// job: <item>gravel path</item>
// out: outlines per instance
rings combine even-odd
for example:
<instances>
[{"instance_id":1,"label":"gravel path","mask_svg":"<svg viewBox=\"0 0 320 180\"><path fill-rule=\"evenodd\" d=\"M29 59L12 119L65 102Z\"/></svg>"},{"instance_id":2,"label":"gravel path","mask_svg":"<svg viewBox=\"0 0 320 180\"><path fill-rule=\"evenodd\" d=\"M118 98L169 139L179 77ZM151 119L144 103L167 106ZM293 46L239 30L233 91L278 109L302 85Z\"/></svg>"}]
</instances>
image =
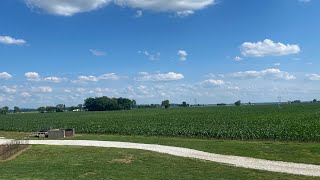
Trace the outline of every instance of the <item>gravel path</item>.
<instances>
[{"instance_id":1,"label":"gravel path","mask_svg":"<svg viewBox=\"0 0 320 180\"><path fill-rule=\"evenodd\" d=\"M320 165L316 165L297 163L283 162L244 157L237 156L223 155L211 153L185 148L151 144L129 143L125 142L103 141L81 140L30 140L25 142L28 144L49 145L59 145L86 146L120 148L133 149L146 150L155 152L168 154L181 157L185 157L216 162L234 166L239 167L261 170L284 173L300 175L312 176L316 176L320 177ZM0 139L0 145L10 140Z\"/></svg>"}]
</instances>

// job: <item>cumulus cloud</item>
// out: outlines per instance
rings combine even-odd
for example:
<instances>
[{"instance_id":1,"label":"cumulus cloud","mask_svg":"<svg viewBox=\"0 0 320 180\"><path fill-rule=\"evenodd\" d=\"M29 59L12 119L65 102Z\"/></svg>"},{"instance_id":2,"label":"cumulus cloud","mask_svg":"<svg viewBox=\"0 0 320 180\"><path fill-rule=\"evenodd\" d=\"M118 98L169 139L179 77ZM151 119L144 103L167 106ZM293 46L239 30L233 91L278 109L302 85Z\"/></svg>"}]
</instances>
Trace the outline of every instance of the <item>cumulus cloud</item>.
<instances>
[{"instance_id":1,"label":"cumulus cloud","mask_svg":"<svg viewBox=\"0 0 320 180\"><path fill-rule=\"evenodd\" d=\"M121 6L125 6L135 8L157 11L181 12L184 11L193 11L202 9L209 6L215 3L215 0L174 0L176 1L168 0L150 0L146 1L128 0L114 0L114 3Z\"/></svg>"},{"instance_id":2,"label":"cumulus cloud","mask_svg":"<svg viewBox=\"0 0 320 180\"><path fill-rule=\"evenodd\" d=\"M28 97L31 97L31 94L27 92L23 92L19 95L26 98Z\"/></svg>"},{"instance_id":3,"label":"cumulus cloud","mask_svg":"<svg viewBox=\"0 0 320 180\"><path fill-rule=\"evenodd\" d=\"M187 51L183 50L179 50L177 53L178 57L179 55L179 60L182 61L186 61L187 59L188 54Z\"/></svg>"},{"instance_id":4,"label":"cumulus cloud","mask_svg":"<svg viewBox=\"0 0 320 180\"><path fill-rule=\"evenodd\" d=\"M143 11L139 10L137 11L136 12L135 17L138 18L142 17L143 15Z\"/></svg>"},{"instance_id":5,"label":"cumulus cloud","mask_svg":"<svg viewBox=\"0 0 320 180\"><path fill-rule=\"evenodd\" d=\"M95 76L79 76L78 79L82 81L90 81L97 82L98 80L99 79Z\"/></svg>"},{"instance_id":6,"label":"cumulus cloud","mask_svg":"<svg viewBox=\"0 0 320 180\"><path fill-rule=\"evenodd\" d=\"M240 48L242 55L248 57L256 57L275 56L282 56L287 55L300 53L300 49L299 45L291 44L287 44L279 43L281 42L276 43L269 39L265 39L264 41L260 41L256 43L248 42L243 43Z\"/></svg>"},{"instance_id":7,"label":"cumulus cloud","mask_svg":"<svg viewBox=\"0 0 320 180\"><path fill-rule=\"evenodd\" d=\"M63 16L71 16L78 13L87 12L98 9L107 5L112 1L110 0L60 0L25 0L26 4L32 9L37 8L41 9L51 14Z\"/></svg>"},{"instance_id":8,"label":"cumulus cloud","mask_svg":"<svg viewBox=\"0 0 320 180\"><path fill-rule=\"evenodd\" d=\"M12 37L8 36L0 36L0 43L4 44L13 45L22 45L26 43L27 42L23 39L16 39Z\"/></svg>"},{"instance_id":9,"label":"cumulus cloud","mask_svg":"<svg viewBox=\"0 0 320 180\"><path fill-rule=\"evenodd\" d=\"M237 55L234 59L234 61L242 61L244 59L242 58L238 56Z\"/></svg>"},{"instance_id":10,"label":"cumulus cloud","mask_svg":"<svg viewBox=\"0 0 320 180\"><path fill-rule=\"evenodd\" d=\"M98 56L106 56L107 53L103 51L95 49L90 49L89 51L93 54L91 55Z\"/></svg>"},{"instance_id":11,"label":"cumulus cloud","mask_svg":"<svg viewBox=\"0 0 320 180\"><path fill-rule=\"evenodd\" d=\"M78 80L83 81L87 81L96 82L102 80L119 80L120 78L121 77L114 73L106 73L108 74L104 74L99 76L95 76L89 75L91 76L80 76L79 75Z\"/></svg>"},{"instance_id":12,"label":"cumulus cloud","mask_svg":"<svg viewBox=\"0 0 320 180\"><path fill-rule=\"evenodd\" d=\"M53 91L51 87L47 86L41 86L37 87L32 87L32 90L36 92L51 93Z\"/></svg>"},{"instance_id":13,"label":"cumulus cloud","mask_svg":"<svg viewBox=\"0 0 320 180\"><path fill-rule=\"evenodd\" d=\"M0 86L0 92L3 91L1 92L10 93L15 93L17 91L17 87L16 86L10 87L4 86Z\"/></svg>"},{"instance_id":14,"label":"cumulus cloud","mask_svg":"<svg viewBox=\"0 0 320 180\"><path fill-rule=\"evenodd\" d=\"M97 79L102 80L118 80L121 78L119 76L114 73L106 73L108 74L104 74L98 77L100 78Z\"/></svg>"},{"instance_id":15,"label":"cumulus cloud","mask_svg":"<svg viewBox=\"0 0 320 180\"><path fill-rule=\"evenodd\" d=\"M205 86L220 86L225 84L225 81L221 80L210 79L203 81L201 84Z\"/></svg>"},{"instance_id":16,"label":"cumulus cloud","mask_svg":"<svg viewBox=\"0 0 320 180\"><path fill-rule=\"evenodd\" d=\"M316 74L306 74L307 79L308 79L312 81L320 81L320 75Z\"/></svg>"},{"instance_id":17,"label":"cumulus cloud","mask_svg":"<svg viewBox=\"0 0 320 180\"><path fill-rule=\"evenodd\" d=\"M150 61L154 61L158 59L160 56L161 55L160 52L158 52L154 54L149 53L148 51L140 51L137 53L142 54L147 57Z\"/></svg>"},{"instance_id":18,"label":"cumulus cloud","mask_svg":"<svg viewBox=\"0 0 320 180\"><path fill-rule=\"evenodd\" d=\"M185 11L180 11L176 12L176 15L180 17L186 17L190 15L194 14L194 11L190 10L183 10Z\"/></svg>"},{"instance_id":19,"label":"cumulus cloud","mask_svg":"<svg viewBox=\"0 0 320 180\"><path fill-rule=\"evenodd\" d=\"M8 79L12 78L12 75L6 72L1 72L0 75L0 79Z\"/></svg>"},{"instance_id":20,"label":"cumulus cloud","mask_svg":"<svg viewBox=\"0 0 320 180\"><path fill-rule=\"evenodd\" d=\"M245 79L260 78L264 78L269 79L267 78L274 79L292 80L296 79L296 77L295 76L288 73L289 72L284 72L278 69L277 69L271 68L273 69L269 69L258 71L245 71L233 73L232 72L231 77Z\"/></svg>"},{"instance_id":21,"label":"cumulus cloud","mask_svg":"<svg viewBox=\"0 0 320 180\"><path fill-rule=\"evenodd\" d=\"M172 72L171 72L164 74L159 73L157 74L150 74L146 72L140 72L138 77L135 78L136 81L169 81L180 80L184 78L184 75L178 73Z\"/></svg>"},{"instance_id":22,"label":"cumulus cloud","mask_svg":"<svg viewBox=\"0 0 320 180\"><path fill-rule=\"evenodd\" d=\"M43 79L45 80L44 81L56 83L59 83L63 81L65 79L58 77L48 77Z\"/></svg>"},{"instance_id":23,"label":"cumulus cloud","mask_svg":"<svg viewBox=\"0 0 320 180\"><path fill-rule=\"evenodd\" d=\"M26 4L32 9L36 8L41 9L51 14L59 15L64 16L71 16L78 13L87 12L95 10L101 8L110 4L111 3L123 7L137 8L139 9L155 11L162 12L174 12L179 15L184 16L189 15L194 13L194 11L202 9L214 4L216 0L154 0L147 0L149 1L143 0L140 1L136 0L84 0L51 0L25 0Z\"/></svg>"},{"instance_id":24,"label":"cumulus cloud","mask_svg":"<svg viewBox=\"0 0 320 180\"><path fill-rule=\"evenodd\" d=\"M41 79L40 80L40 75L36 72L27 72L26 74L25 72L25 77L26 77L28 81L40 81Z\"/></svg>"}]
</instances>

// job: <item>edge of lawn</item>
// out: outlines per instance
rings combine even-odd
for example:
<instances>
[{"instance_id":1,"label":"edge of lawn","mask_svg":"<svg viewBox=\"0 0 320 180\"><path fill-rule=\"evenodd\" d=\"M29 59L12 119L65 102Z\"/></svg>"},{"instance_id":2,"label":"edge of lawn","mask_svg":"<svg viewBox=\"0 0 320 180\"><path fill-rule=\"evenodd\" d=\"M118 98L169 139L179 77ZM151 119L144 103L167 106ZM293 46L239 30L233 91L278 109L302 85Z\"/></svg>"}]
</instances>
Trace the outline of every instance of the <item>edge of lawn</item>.
<instances>
[{"instance_id":1,"label":"edge of lawn","mask_svg":"<svg viewBox=\"0 0 320 180\"><path fill-rule=\"evenodd\" d=\"M69 140L87 140L110 141L131 142L135 143L154 144L181 147L193 149L213 153L227 155L231 155L271 160L291 162L313 164L320 165L320 143L304 142L295 142L261 141L251 141L229 140L205 139L178 137L142 136L107 135L105 134L77 134L73 137L65 138ZM30 133L16 132L8 132L0 131L0 137L18 139L26 136Z\"/></svg>"}]
</instances>

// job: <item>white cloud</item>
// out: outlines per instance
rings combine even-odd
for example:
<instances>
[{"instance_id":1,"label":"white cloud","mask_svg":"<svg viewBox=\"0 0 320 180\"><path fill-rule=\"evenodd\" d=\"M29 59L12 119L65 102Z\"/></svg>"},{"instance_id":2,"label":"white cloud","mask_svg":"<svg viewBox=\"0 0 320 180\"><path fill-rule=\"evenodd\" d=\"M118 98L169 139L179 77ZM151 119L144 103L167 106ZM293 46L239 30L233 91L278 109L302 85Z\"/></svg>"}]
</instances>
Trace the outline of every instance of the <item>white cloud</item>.
<instances>
[{"instance_id":1,"label":"white cloud","mask_svg":"<svg viewBox=\"0 0 320 180\"><path fill-rule=\"evenodd\" d=\"M244 59L242 58L238 56L237 55L234 59L234 61L242 61Z\"/></svg>"},{"instance_id":2,"label":"white cloud","mask_svg":"<svg viewBox=\"0 0 320 180\"><path fill-rule=\"evenodd\" d=\"M301 51L299 46L294 44L288 44L286 45L280 42L276 43L269 39L266 39L262 42L260 41L256 43L248 42L243 43L240 48L242 55L248 57L256 57L275 56L282 56L287 55L300 53L300 51Z\"/></svg>"},{"instance_id":3,"label":"white cloud","mask_svg":"<svg viewBox=\"0 0 320 180\"><path fill-rule=\"evenodd\" d=\"M0 79L8 79L12 78L12 75L6 72L1 72L0 75Z\"/></svg>"},{"instance_id":4,"label":"white cloud","mask_svg":"<svg viewBox=\"0 0 320 180\"><path fill-rule=\"evenodd\" d=\"M185 11L180 11L176 12L176 15L180 17L186 17L191 15L194 14L194 11L190 10L183 10Z\"/></svg>"},{"instance_id":5,"label":"white cloud","mask_svg":"<svg viewBox=\"0 0 320 180\"><path fill-rule=\"evenodd\" d=\"M27 72L26 74L25 72L25 77L26 77L28 81L40 81L41 79L40 80L40 75L36 72Z\"/></svg>"},{"instance_id":6,"label":"white cloud","mask_svg":"<svg viewBox=\"0 0 320 180\"><path fill-rule=\"evenodd\" d=\"M173 72L171 72L164 74L150 74L145 72L141 72L138 77L135 78L136 81L169 81L180 80L184 78L184 75Z\"/></svg>"},{"instance_id":7,"label":"white cloud","mask_svg":"<svg viewBox=\"0 0 320 180\"><path fill-rule=\"evenodd\" d=\"M114 3L121 6L126 6L134 8L138 8L143 9L157 11L162 11L167 12L165 11L174 12L193 11L202 9L207 7L215 3L215 0L164 0L147 0L149 1L144 0L140 1L136 0L114 0Z\"/></svg>"},{"instance_id":8,"label":"white cloud","mask_svg":"<svg viewBox=\"0 0 320 180\"><path fill-rule=\"evenodd\" d=\"M97 79L102 80L118 80L121 78L119 76L114 73L107 73L109 74L104 74L98 77L100 78Z\"/></svg>"},{"instance_id":9,"label":"white cloud","mask_svg":"<svg viewBox=\"0 0 320 180\"><path fill-rule=\"evenodd\" d=\"M90 49L89 51L93 54L91 55L98 56L106 56L107 53L106 52L95 49Z\"/></svg>"},{"instance_id":10,"label":"white cloud","mask_svg":"<svg viewBox=\"0 0 320 180\"><path fill-rule=\"evenodd\" d=\"M87 12L92 11L98 9L107 5L112 1L110 0L25 0L25 1L30 8L35 9L33 8L38 8L43 10L51 14L63 16L71 16L78 13Z\"/></svg>"},{"instance_id":11,"label":"white cloud","mask_svg":"<svg viewBox=\"0 0 320 180\"><path fill-rule=\"evenodd\" d=\"M79 76L78 79L82 81L90 81L97 82L98 80L99 79L95 76Z\"/></svg>"},{"instance_id":12,"label":"white cloud","mask_svg":"<svg viewBox=\"0 0 320 180\"><path fill-rule=\"evenodd\" d=\"M89 81L96 82L102 80L119 80L120 78L117 74L113 73L107 73L109 74L104 74L100 76L96 77L98 76L80 76L77 78L81 81Z\"/></svg>"},{"instance_id":13,"label":"white cloud","mask_svg":"<svg viewBox=\"0 0 320 180\"><path fill-rule=\"evenodd\" d=\"M180 58L178 59L181 61L186 61L187 59L188 54L187 51L183 50L179 50L177 53L177 54Z\"/></svg>"},{"instance_id":14,"label":"white cloud","mask_svg":"<svg viewBox=\"0 0 320 180\"><path fill-rule=\"evenodd\" d=\"M316 74L306 74L306 76L309 80L316 81L320 81L320 75Z\"/></svg>"},{"instance_id":15,"label":"white cloud","mask_svg":"<svg viewBox=\"0 0 320 180\"><path fill-rule=\"evenodd\" d=\"M8 36L0 36L0 43L12 45L22 45L26 43L26 41L22 39L16 39L12 37Z\"/></svg>"},{"instance_id":16,"label":"white cloud","mask_svg":"<svg viewBox=\"0 0 320 180\"><path fill-rule=\"evenodd\" d=\"M31 95L31 94L27 92L23 92L19 95L21 96L27 98L25 97L30 97Z\"/></svg>"},{"instance_id":17,"label":"white cloud","mask_svg":"<svg viewBox=\"0 0 320 180\"><path fill-rule=\"evenodd\" d=\"M63 81L63 78L57 77L46 77L48 78L44 78L44 81L56 83L59 83Z\"/></svg>"},{"instance_id":18,"label":"white cloud","mask_svg":"<svg viewBox=\"0 0 320 180\"><path fill-rule=\"evenodd\" d=\"M259 78L279 79L288 80L293 80L297 78L295 76L288 73L289 72L284 72L278 69L271 68L273 69L268 69L260 71L246 71L238 72L231 74L231 77L244 79Z\"/></svg>"},{"instance_id":19,"label":"white cloud","mask_svg":"<svg viewBox=\"0 0 320 180\"><path fill-rule=\"evenodd\" d=\"M135 17L138 18L142 17L143 15L143 11L141 10L137 10L139 11L136 11Z\"/></svg>"},{"instance_id":20,"label":"white cloud","mask_svg":"<svg viewBox=\"0 0 320 180\"><path fill-rule=\"evenodd\" d=\"M41 9L51 14L59 15L64 16L71 16L78 13L87 12L95 10L103 7L113 2L116 5L123 7L137 8L139 9L155 11L162 12L174 12L183 16L189 15L194 13L194 11L202 9L214 4L216 0L154 0L96 0L24 0L31 9L37 8Z\"/></svg>"},{"instance_id":21,"label":"white cloud","mask_svg":"<svg viewBox=\"0 0 320 180\"><path fill-rule=\"evenodd\" d=\"M280 63L275 63L272 65L276 66L280 66L282 64Z\"/></svg>"},{"instance_id":22,"label":"white cloud","mask_svg":"<svg viewBox=\"0 0 320 180\"><path fill-rule=\"evenodd\" d=\"M158 52L154 54L152 54L147 51L142 51L144 52L140 51L137 53L142 54L147 57L150 61L154 61L158 59L160 56L161 55L160 52Z\"/></svg>"},{"instance_id":23,"label":"white cloud","mask_svg":"<svg viewBox=\"0 0 320 180\"><path fill-rule=\"evenodd\" d=\"M201 84L205 86L220 86L225 84L226 83L222 80L209 79L204 81L201 83Z\"/></svg>"},{"instance_id":24,"label":"white cloud","mask_svg":"<svg viewBox=\"0 0 320 180\"><path fill-rule=\"evenodd\" d=\"M15 93L17 91L16 86L10 87L5 86L1 86L0 89L0 91L2 91L6 93Z\"/></svg>"},{"instance_id":25,"label":"white cloud","mask_svg":"<svg viewBox=\"0 0 320 180\"><path fill-rule=\"evenodd\" d=\"M40 86L38 87L32 87L32 90L36 92L38 92L49 93L53 91L51 87L47 86Z\"/></svg>"}]
</instances>

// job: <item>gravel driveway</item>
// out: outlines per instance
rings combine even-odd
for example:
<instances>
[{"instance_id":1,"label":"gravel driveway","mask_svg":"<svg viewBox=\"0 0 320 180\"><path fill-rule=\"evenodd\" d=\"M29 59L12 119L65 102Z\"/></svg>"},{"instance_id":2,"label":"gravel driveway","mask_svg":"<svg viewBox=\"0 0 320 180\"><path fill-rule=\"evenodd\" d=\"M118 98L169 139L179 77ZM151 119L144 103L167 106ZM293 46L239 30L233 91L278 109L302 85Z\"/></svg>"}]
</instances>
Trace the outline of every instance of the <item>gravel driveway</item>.
<instances>
[{"instance_id":1,"label":"gravel driveway","mask_svg":"<svg viewBox=\"0 0 320 180\"><path fill-rule=\"evenodd\" d=\"M320 177L320 165L316 165L275 161L244 157L227 155L223 155L211 153L185 148L176 147L160 145L152 144L129 143L127 142L101 141L82 140L30 140L25 142L28 144L47 145L88 146L101 147L118 148L133 149L146 150L155 152L168 154L181 157L185 157L216 162L233 166L253 169L284 173L300 175L312 176L316 176ZM0 145L11 140L0 139Z\"/></svg>"}]
</instances>

